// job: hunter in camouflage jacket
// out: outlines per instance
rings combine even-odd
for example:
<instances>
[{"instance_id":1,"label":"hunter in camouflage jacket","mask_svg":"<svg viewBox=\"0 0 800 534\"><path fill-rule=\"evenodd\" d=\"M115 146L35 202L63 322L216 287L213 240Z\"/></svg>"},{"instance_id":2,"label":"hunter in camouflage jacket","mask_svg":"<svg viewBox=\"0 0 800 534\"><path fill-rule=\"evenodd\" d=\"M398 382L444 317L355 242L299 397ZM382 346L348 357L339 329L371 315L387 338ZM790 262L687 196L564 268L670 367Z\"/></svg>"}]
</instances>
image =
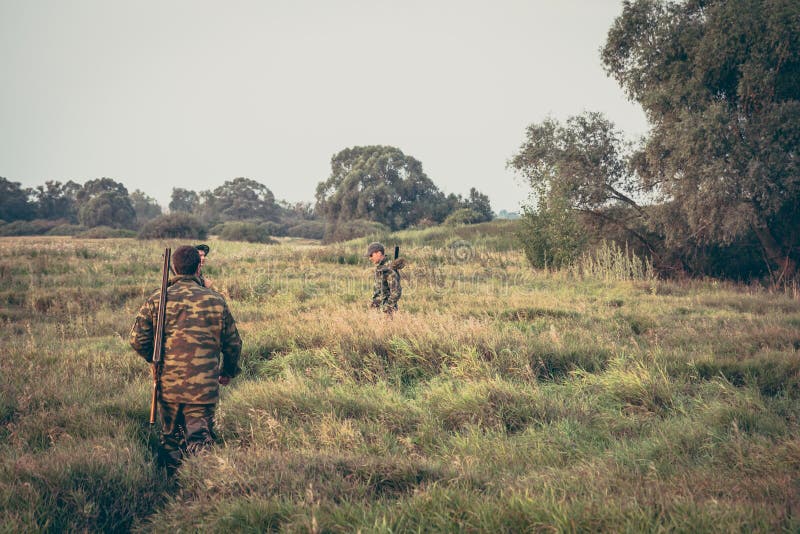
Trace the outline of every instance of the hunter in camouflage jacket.
<instances>
[{"instance_id":1,"label":"hunter in camouflage jacket","mask_svg":"<svg viewBox=\"0 0 800 534\"><path fill-rule=\"evenodd\" d=\"M404 266L404 261L402 258L397 260L391 260L388 256L384 256L379 263L375 265L374 286L374 290L372 298L372 307L378 308L382 311L390 313L398 309L398 302L401 297L402 293L399 270Z\"/></svg>"},{"instance_id":2,"label":"hunter in camouflage jacket","mask_svg":"<svg viewBox=\"0 0 800 534\"><path fill-rule=\"evenodd\" d=\"M170 280L167 292L160 397L163 403L212 404L217 402L219 394L219 378L234 378L240 371L238 364L242 343L233 318L223 297L214 291L203 287L196 276L183 274L175 276ZM136 352L148 361L152 361L153 341L160 290L156 290L140 308L130 335L130 343Z\"/></svg>"}]
</instances>

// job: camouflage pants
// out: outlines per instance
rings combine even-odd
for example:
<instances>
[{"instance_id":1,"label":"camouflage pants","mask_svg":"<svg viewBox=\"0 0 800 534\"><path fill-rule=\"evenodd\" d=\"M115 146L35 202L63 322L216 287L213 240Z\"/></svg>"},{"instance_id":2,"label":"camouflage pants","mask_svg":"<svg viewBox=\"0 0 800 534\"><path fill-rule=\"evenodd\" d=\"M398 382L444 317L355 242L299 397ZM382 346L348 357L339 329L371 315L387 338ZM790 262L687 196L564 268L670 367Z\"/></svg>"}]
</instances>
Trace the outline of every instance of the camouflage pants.
<instances>
[{"instance_id":1,"label":"camouflage pants","mask_svg":"<svg viewBox=\"0 0 800 534\"><path fill-rule=\"evenodd\" d=\"M159 456L160 462L170 470L174 470L180 463L183 457L189 454L193 454L210 447L214 443L213 423L215 411L215 404L178 404L159 401L159 409L161 417L161 431Z\"/></svg>"}]
</instances>

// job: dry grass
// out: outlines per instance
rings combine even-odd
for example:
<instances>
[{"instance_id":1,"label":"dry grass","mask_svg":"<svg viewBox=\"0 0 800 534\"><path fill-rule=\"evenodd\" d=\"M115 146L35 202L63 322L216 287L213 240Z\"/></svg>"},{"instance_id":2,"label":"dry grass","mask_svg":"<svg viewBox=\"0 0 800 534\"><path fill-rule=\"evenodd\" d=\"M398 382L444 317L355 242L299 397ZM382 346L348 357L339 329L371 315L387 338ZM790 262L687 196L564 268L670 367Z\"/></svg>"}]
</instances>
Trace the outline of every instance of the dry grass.
<instances>
[{"instance_id":1,"label":"dry grass","mask_svg":"<svg viewBox=\"0 0 800 534\"><path fill-rule=\"evenodd\" d=\"M243 375L224 391L218 413L220 445L185 464L172 482L154 467L155 436L147 426L148 371L125 343L136 309L158 283L161 247L178 243L52 238L0 239L0 344L0 523L2 531L287 531L291 532L522 531L798 531L799 486L800 303L791 296L711 281L671 283L631 274L630 264L587 262L582 271L532 272L509 244L507 228L500 224L471 229L434 229L390 235L386 243L399 243L408 262L400 311L391 321L365 308L372 285L361 241L328 246L289 240L271 246L213 241L208 274L227 296L244 338Z\"/></svg>"}]
</instances>

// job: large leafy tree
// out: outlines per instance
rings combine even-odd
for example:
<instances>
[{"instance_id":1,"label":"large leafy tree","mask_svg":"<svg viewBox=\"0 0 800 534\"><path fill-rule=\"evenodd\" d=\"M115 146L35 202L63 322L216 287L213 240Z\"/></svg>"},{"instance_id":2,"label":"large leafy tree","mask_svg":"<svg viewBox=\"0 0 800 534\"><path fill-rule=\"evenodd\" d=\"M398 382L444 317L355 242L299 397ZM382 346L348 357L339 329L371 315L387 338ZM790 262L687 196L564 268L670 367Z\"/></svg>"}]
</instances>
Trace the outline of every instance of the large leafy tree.
<instances>
[{"instance_id":1,"label":"large leafy tree","mask_svg":"<svg viewBox=\"0 0 800 534\"><path fill-rule=\"evenodd\" d=\"M122 184L108 177L87 181L77 196L77 200L80 206L78 213L78 217L81 224L88 227L107 226L114 228L134 228L136 220L136 214L126 187Z\"/></svg>"},{"instance_id":2,"label":"large leafy tree","mask_svg":"<svg viewBox=\"0 0 800 534\"><path fill-rule=\"evenodd\" d=\"M130 195L130 200L136 214L137 225L140 227L148 221L158 217L163 214L160 206L154 198L137 189L132 193Z\"/></svg>"},{"instance_id":3,"label":"large leafy tree","mask_svg":"<svg viewBox=\"0 0 800 534\"><path fill-rule=\"evenodd\" d=\"M173 188L169 205L170 213L179 212L194 213L198 209L200 202L200 198L197 192L181 188Z\"/></svg>"},{"instance_id":4,"label":"large leafy tree","mask_svg":"<svg viewBox=\"0 0 800 534\"><path fill-rule=\"evenodd\" d=\"M533 191L532 203L524 207L528 224L532 229L546 221L539 233L557 229L563 221L571 221L568 227L576 225L577 217L598 233L609 232L608 227L616 227L623 238L637 241L640 248L652 255L658 255L660 246L652 235L644 230L649 224L647 213L637 201L643 197L638 178L629 165L632 147L618 130L601 113L585 113L579 116L571 117L563 124L551 119L528 126L527 138L509 164L527 180ZM560 233L549 240L540 236L539 243L562 242L563 237ZM586 239L576 239L574 243L583 243ZM570 217L565 210L573 212Z\"/></svg>"},{"instance_id":5,"label":"large leafy tree","mask_svg":"<svg viewBox=\"0 0 800 534\"><path fill-rule=\"evenodd\" d=\"M316 195L316 212L334 226L349 221L360 219L379 222L393 229L405 228L427 219L441 222L448 213L444 195L425 174L419 161L394 147L388 146L358 146L345 149L333 156L331 163L331 175L327 180L318 184Z\"/></svg>"},{"instance_id":6,"label":"large leafy tree","mask_svg":"<svg viewBox=\"0 0 800 534\"><path fill-rule=\"evenodd\" d=\"M692 237L702 243L729 243L754 233L769 263L778 267L781 275L796 273L800 252L798 231L800 196L800 176L797 151L800 138L800 3L795 0L691 0L683 2L656 0L625 1L622 13L609 32L602 56L606 69L643 108L651 124L650 135L634 162L642 182L680 210L680 224L687 224Z\"/></svg>"},{"instance_id":7,"label":"large leafy tree","mask_svg":"<svg viewBox=\"0 0 800 534\"><path fill-rule=\"evenodd\" d=\"M206 221L222 221L254 219L275 221L280 217L281 207L276 203L274 195L268 187L254 180L241 177L224 182L223 185L211 191L205 191L201 193L202 201L202 213Z\"/></svg>"},{"instance_id":8,"label":"large leafy tree","mask_svg":"<svg viewBox=\"0 0 800 534\"><path fill-rule=\"evenodd\" d=\"M55 181L46 181L44 185L40 185L35 188L33 192L36 206L37 216L43 219L65 219L71 222L77 222L77 201L78 195L82 189L81 185L71 180L65 183Z\"/></svg>"},{"instance_id":9,"label":"large leafy tree","mask_svg":"<svg viewBox=\"0 0 800 534\"><path fill-rule=\"evenodd\" d=\"M0 219L8 222L16 220L28 220L35 217L35 211L34 206L28 201L29 191L22 188L20 183L16 182L12 182L4 177L0 177Z\"/></svg>"}]
</instances>

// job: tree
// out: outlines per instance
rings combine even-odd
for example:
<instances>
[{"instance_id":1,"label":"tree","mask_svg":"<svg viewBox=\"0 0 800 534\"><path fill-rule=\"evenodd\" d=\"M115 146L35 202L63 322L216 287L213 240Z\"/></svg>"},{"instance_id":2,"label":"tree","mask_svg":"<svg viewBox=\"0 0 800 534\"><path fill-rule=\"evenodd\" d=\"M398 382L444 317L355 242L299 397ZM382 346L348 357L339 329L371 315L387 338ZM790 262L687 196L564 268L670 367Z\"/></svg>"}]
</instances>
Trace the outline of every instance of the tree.
<instances>
[{"instance_id":1,"label":"tree","mask_svg":"<svg viewBox=\"0 0 800 534\"><path fill-rule=\"evenodd\" d=\"M33 192L36 206L37 217L43 219L66 219L73 223L77 223L77 203L78 195L82 188L81 184L71 181L64 183L56 181L46 181L44 186L41 185L36 187Z\"/></svg>"},{"instance_id":2,"label":"tree","mask_svg":"<svg viewBox=\"0 0 800 534\"><path fill-rule=\"evenodd\" d=\"M30 192L21 188L21 184L17 182L12 182L3 177L0 177L0 219L9 222L17 220L29 220L35 218L35 207L29 202L28 198Z\"/></svg>"},{"instance_id":3,"label":"tree","mask_svg":"<svg viewBox=\"0 0 800 534\"><path fill-rule=\"evenodd\" d=\"M194 191L181 188L173 188L171 196L171 200L168 206L171 213L179 212L192 213L196 212L200 203L200 196Z\"/></svg>"},{"instance_id":4,"label":"tree","mask_svg":"<svg viewBox=\"0 0 800 534\"><path fill-rule=\"evenodd\" d=\"M579 116L569 118L564 126L552 119L528 126L526 141L508 164L515 169L530 183L534 196L534 204L523 207L526 215L547 212L544 218L527 217L529 227L557 228L553 221L565 220L574 221L574 217L567 219L564 210L571 210L584 216L582 220L598 232L605 226L612 225L622 229L628 238L637 240L650 255L659 255L660 244L642 230L648 223L648 214L635 199L641 192L637 177L629 165L631 148L611 122L598 113L585 113Z\"/></svg>"},{"instance_id":5,"label":"tree","mask_svg":"<svg viewBox=\"0 0 800 534\"><path fill-rule=\"evenodd\" d=\"M490 201L488 196L482 193L474 187L470 189L469 197L464 203L463 207L471 210L478 214L478 218L473 222L486 222L494 219L494 213L491 207Z\"/></svg>"},{"instance_id":6,"label":"tree","mask_svg":"<svg viewBox=\"0 0 800 534\"><path fill-rule=\"evenodd\" d=\"M644 110L651 124L650 136L634 160L642 183L676 206L697 242L727 244L755 233L769 263L779 268L780 277L796 273L800 252L797 229L784 224L786 216L797 218L796 206L800 203L800 176L797 150L800 139L800 3L794 0L693 0L679 3L656 0L625 1L621 16L616 19L601 54L606 69Z\"/></svg>"},{"instance_id":7,"label":"tree","mask_svg":"<svg viewBox=\"0 0 800 534\"><path fill-rule=\"evenodd\" d=\"M86 227L107 226L114 228L134 228L136 219L136 214L125 186L109 178L102 178L86 182L77 196L80 207L78 213L78 217L81 224Z\"/></svg>"},{"instance_id":8,"label":"tree","mask_svg":"<svg viewBox=\"0 0 800 534\"><path fill-rule=\"evenodd\" d=\"M202 200L201 211L206 221L256 220L277 220L281 211L275 200L273 193L264 185L251 179L240 177L228 181L211 192L205 191L201 193Z\"/></svg>"},{"instance_id":9,"label":"tree","mask_svg":"<svg viewBox=\"0 0 800 534\"><path fill-rule=\"evenodd\" d=\"M130 194L130 200L135 212L137 225L139 227L148 221L162 215L162 210L156 200L138 189Z\"/></svg>"},{"instance_id":10,"label":"tree","mask_svg":"<svg viewBox=\"0 0 800 534\"><path fill-rule=\"evenodd\" d=\"M393 146L358 146L340 151L331 159L331 175L326 181L318 184L316 195L316 211L330 223L332 228L341 223L359 219L379 222L393 229L405 228L427 218L441 222L447 215L445 197L423 171L421 163Z\"/></svg>"}]
</instances>

